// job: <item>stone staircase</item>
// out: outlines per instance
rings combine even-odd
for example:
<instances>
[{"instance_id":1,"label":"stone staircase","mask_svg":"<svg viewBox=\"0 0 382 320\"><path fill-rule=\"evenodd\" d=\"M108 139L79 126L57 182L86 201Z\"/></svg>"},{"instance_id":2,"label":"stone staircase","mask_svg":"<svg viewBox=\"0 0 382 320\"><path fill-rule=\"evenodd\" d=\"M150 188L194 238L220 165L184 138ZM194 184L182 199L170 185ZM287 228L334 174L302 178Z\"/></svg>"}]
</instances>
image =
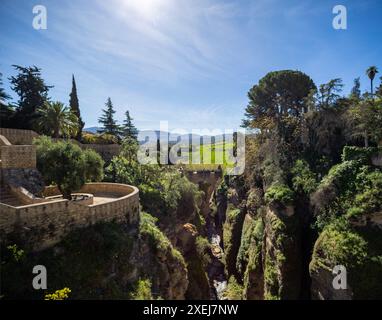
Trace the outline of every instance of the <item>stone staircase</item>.
<instances>
[{"instance_id":1,"label":"stone staircase","mask_svg":"<svg viewBox=\"0 0 382 320\"><path fill-rule=\"evenodd\" d=\"M3 203L7 205L14 206L14 207L22 205L18 199L13 195L10 192L6 187L2 186L0 186L0 203Z\"/></svg>"}]
</instances>

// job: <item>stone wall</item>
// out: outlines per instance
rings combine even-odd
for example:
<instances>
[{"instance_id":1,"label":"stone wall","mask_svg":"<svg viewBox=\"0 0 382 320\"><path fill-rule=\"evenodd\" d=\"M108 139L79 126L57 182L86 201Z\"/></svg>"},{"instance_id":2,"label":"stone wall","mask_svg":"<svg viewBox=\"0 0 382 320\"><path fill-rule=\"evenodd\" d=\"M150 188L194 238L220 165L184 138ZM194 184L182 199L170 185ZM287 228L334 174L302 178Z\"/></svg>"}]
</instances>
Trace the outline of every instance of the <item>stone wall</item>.
<instances>
[{"instance_id":1,"label":"stone wall","mask_svg":"<svg viewBox=\"0 0 382 320\"><path fill-rule=\"evenodd\" d=\"M83 144L79 143L79 146L83 149L92 149L99 153L103 159L106 163L110 162L112 158L120 153L121 149L121 145L117 144Z\"/></svg>"},{"instance_id":2,"label":"stone wall","mask_svg":"<svg viewBox=\"0 0 382 320\"><path fill-rule=\"evenodd\" d=\"M33 141L33 139L39 136L37 133L31 130L14 129L6 128L0 128L0 135L4 136L8 139L11 144L16 145L31 145Z\"/></svg>"},{"instance_id":3,"label":"stone wall","mask_svg":"<svg viewBox=\"0 0 382 320\"><path fill-rule=\"evenodd\" d=\"M0 135L4 136L12 145L32 145L33 139L39 137L39 134L31 130L27 130L4 128L0 128ZM99 153L105 162L110 162L113 157L119 154L121 149L121 145L117 144L83 144L74 139L69 140L84 149L92 149ZM0 145L6 144L6 142L2 143L0 139ZM59 138L54 140L60 140Z\"/></svg>"},{"instance_id":4,"label":"stone wall","mask_svg":"<svg viewBox=\"0 0 382 320\"><path fill-rule=\"evenodd\" d=\"M138 225L139 221L139 190L135 187L121 184L103 183L88 183L79 192L108 194L107 193L119 196L111 201L99 204L86 205L65 199L55 200L43 203L17 207L17 208L5 205L0 203L0 234L2 240L5 234L11 238L14 233L20 241L32 247L32 250L40 250L53 245L60 241L64 236L74 229L89 226L99 222L115 221L132 225Z\"/></svg>"},{"instance_id":5,"label":"stone wall","mask_svg":"<svg viewBox=\"0 0 382 320\"><path fill-rule=\"evenodd\" d=\"M36 147L31 145L0 145L1 169L19 168L17 169L36 168Z\"/></svg>"}]
</instances>

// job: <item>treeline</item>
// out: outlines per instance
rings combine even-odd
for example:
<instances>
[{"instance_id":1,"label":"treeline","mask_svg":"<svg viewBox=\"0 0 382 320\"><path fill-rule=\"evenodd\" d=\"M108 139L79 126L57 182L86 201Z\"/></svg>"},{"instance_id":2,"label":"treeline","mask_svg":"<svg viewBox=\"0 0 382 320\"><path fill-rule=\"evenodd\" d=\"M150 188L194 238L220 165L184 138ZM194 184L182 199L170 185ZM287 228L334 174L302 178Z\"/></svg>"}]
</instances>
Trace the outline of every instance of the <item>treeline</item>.
<instances>
[{"instance_id":1,"label":"treeline","mask_svg":"<svg viewBox=\"0 0 382 320\"><path fill-rule=\"evenodd\" d=\"M41 74L41 69L35 66L25 67L17 65L12 65L18 74L9 78L11 88L19 97L16 103L11 102L11 96L5 92L3 86L2 75L0 72L0 107L1 127L36 130L37 133L57 138L73 138L86 143L91 143L99 141L108 142L118 142L127 137L137 140L137 130L135 126L128 110L125 113L126 118L120 126L114 118L115 111L114 107L110 98L107 99L106 106L102 111L102 116L98 119L101 126L97 136L83 132L85 123L82 119L81 115L76 83L74 75L72 77L72 89L69 96L69 107L59 101L53 101L49 95L49 91L53 86L47 85Z\"/></svg>"},{"instance_id":2,"label":"treeline","mask_svg":"<svg viewBox=\"0 0 382 320\"><path fill-rule=\"evenodd\" d=\"M376 67L370 67L366 72L370 80L371 85L370 92L361 93L360 86L360 78L356 78L350 94L346 96L342 94L343 84L341 79L337 78L317 87L311 78L302 72L288 70L268 73L259 83L251 88L248 94L249 100L242 126L255 130L258 134L256 146L266 150L268 145L269 152L263 152L262 156L269 154L271 158L269 162L282 167L292 164L298 157L304 157L309 163L313 167L324 174L334 164L339 162L342 150L345 145L364 146L377 146L382 139L382 84L374 89L373 82L378 71ZM248 152L250 158L258 152Z\"/></svg>"}]
</instances>

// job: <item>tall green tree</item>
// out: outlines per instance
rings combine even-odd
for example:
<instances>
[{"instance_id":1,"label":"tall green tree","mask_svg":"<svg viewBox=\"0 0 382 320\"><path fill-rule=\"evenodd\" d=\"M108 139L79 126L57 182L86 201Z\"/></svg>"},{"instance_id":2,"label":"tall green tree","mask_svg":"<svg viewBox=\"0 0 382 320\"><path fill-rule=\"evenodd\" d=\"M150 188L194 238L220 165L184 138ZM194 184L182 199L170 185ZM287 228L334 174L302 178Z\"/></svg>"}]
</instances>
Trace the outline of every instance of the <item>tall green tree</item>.
<instances>
[{"instance_id":1,"label":"tall green tree","mask_svg":"<svg viewBox=\"0 0 382 320\"><path fill-rule=\"evenodd\" d=\"M378 72L378 70L376 66L370 66L366 71L366 73L370 80L371 86L371 95L373 95L373 81L375 77Z\"/></svg>"},{"instance_id":2,"label":"tall green tree","mask_svg":"<svg viewBox=\"0 0 382 320\"><path fill-rule=\"evenodd\" d=\"M17 65L12 65L18 72L17 76L13 76L9 79L13 90L18 94L19 98L15 116L18 128L27 129L32 129L33 124L38 116L36 109L43 106L46 101L48 101L48 91L52 86L47 86L41 76L41 69L35 66L29 67L24 67Z\"/></svg>"},{"instance_id":3,"label":"tall green tree","mask_svg":"<svg viewBox=\"0 0 382 320\"><path fill-rule=\"evenodd\" d=\"M376 92L377 96L380 96L378 97L382 98L382 77L380 77L380 82L381 80L379 87L378 87Z\"/></svg>"},{"instance_id":4,"label":"tall green tree","mask_svg":"<svg viewBox=\"0 0 382 320\"><path fill-rule=\"evenodd\" d=\"M280 137L285 137L286 133L286 128L285 120L290 117L300 118L307 110L306 99L316 87L311 78L302 72L290 70L283 70L281 71L271 72L261 79L258 84L252 87L248 93L249 101L245 114L245 118L243 121L243 126L261 130L262 131L268 131L276 128Z\"/></svg>"},{"instance_id":5,"label":"tall green tree","mask_svg":"<svg viewBox=\"0 0 382 320\"><path fill-rule=\"evenodd\" d=\"M13 127L13 123L14 109L12 105L7 102L9 101L11 97L6 93L3 87L2 74L1 72L0 74L0 125L3 127Z\"/></svg>"},{"instance_id":6,"label":"tall green tree","mask_svg":"<svg viewBox=\"0 0 382 320\"><path fill-rule=\"evenodd\" d=\"M45 102L43 106L37 109L38 117L35 122L35 127L38 132L51 136L55 138L76 136L78 129L78 119L76 115L67 107L63 103L59 102Z\"/></svg>"},{"instance_id":7,"label":"tall green tree","mask_svg":"<svg viewBox=\"0 0 382 320\"><path fill-rule=\"evenodd\" d=\"M364 146L369 148L369 143L370 141L376 145L382 140L382 99L363 99L351 106L348 111L348 116L352 125L352 132L354 137L363 137L364 141Z\"/></svg>"},{"instance_id":8,"label":"tall green tree","mask_svg":"<svg viewBox=\"0 0 382 320\"><path fill-rule=\"evenodd\" d=\"M82 131L85 123L82 120L80 112L79 103L77 93L76 83L75 80L74 75L72 75L72 90L70 94L70 97L69 104L71 112L77 116L78 122L78 129L77 133L75 137L77 140L81 140Z\"/></svg>"},{"instance_id":9,"label":"tall green tree","mask_svg":"<svg viewBox=\"0 0 382 320\"><path fill-rule=\"evenodd\" d=\"M1 72L0 73L0 105L2 106L6 104L6 101L10 99L10 97L5 91L3 87L3 85L2 76L3 76Z\"/></svg>"},{"instance_id":10,"label":"tall green tree","mask_svg":"<svg viewBox=\"0 0 382 320\"><path fill-rule=\"evenodd\" d=\"M94 151L82 150L79 146L67 141L53 142L50 138L42 136L33 141L36 146L37 162L37 166L47 184L56 184L63 197L70 200L72 192L79 190L84 183L88 180L98 181L102 179L103 175L103 162L101 156Z\"/></svg>"},{"instance_id":11,"label":"tall green tree","mask_svg":"<svg viewBox=\"0 0 382 320\"><path fill-rule=\"evenodd\" d=\"M322 84L319 86L318 95L318 100L319 108L329 108L335 106L338 99L341 97L340 94L342 91L343 86L342 79L338 78L329 81L328 83Z\"/></svg>"},{"instance_id":12,"label":"tall green tree","mask_svg":"<svg viewBox=\"0 0 382 320\"><path fill-rule=\"evenodd\" d=\"M138 131L136 127L135 127L133 123L133 119L130 115L129 111L127 110L125 113L126 118L125 119L122 126L122 133L125 139L126 138L130 138L135 140L137 139Z\"/></svg>"},{"instance_id":13,"label":"tall green tree","mask_svg":"<svg viewBox=\"0 0 382 320\"><path fill-rule=\"evenodd\" d=\"M114 118L115 111L111 100L110 97L109 97L105 105L107 107L104 109L102 109L103 114L99 119L99 123L102 124L102 128L97 132L101 133L105 133L110 134L115 136L119 136L120 132L120 128Z\"/></svg>"},{"instance_id":14,"label":"tall green tree","mask_svg":"<svg viewBox=\"0 0 382 320\"><path fill-rule=\"evenodd\" d=\"M360 99L361 95L360 84L360 77L358 77L354 79L354 85L351 91L351 98Z\"/></svg>"}]
</instances>

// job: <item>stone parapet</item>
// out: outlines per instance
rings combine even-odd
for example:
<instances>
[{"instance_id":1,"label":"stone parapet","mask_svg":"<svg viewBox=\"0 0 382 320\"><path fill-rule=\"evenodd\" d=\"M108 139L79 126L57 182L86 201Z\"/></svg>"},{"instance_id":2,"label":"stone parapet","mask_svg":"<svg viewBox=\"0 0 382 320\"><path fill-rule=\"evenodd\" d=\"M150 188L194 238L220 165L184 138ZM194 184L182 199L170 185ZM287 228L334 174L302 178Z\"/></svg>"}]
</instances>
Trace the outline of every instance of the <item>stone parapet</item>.
<instances>
[{"instance_id":1,"label":"stone parapet","mask_svg":"<svg viewBox=\"0 0 382 320\"><path fill-rule=\"evenodd\" d=\"M2 169L19 168L17 169L36 168L36 147L32 145L0 145L1 167Z\"/></svg>"},{"instance_id":2,"label":"stone parapet","mask_svg":"<svg viewBox=\"0 0 382 320\"><path fill-rule=\"evenodd\" d=\"M99 194L112 194L116 197L104 203L86 205L82 202L70 201L65 199L51 200L47 202L16 207L0 204L0 232L1 238L5 235L15 233L19 239L32 247L33 250L40 250L56 244L66 235L71 231L77 228L86 227L101 222L113 221L133 225L139 225L139 190L135 187L121 184L103 183L88 183L78 192L82 193Z\"/></svg>"}]
</instances>

